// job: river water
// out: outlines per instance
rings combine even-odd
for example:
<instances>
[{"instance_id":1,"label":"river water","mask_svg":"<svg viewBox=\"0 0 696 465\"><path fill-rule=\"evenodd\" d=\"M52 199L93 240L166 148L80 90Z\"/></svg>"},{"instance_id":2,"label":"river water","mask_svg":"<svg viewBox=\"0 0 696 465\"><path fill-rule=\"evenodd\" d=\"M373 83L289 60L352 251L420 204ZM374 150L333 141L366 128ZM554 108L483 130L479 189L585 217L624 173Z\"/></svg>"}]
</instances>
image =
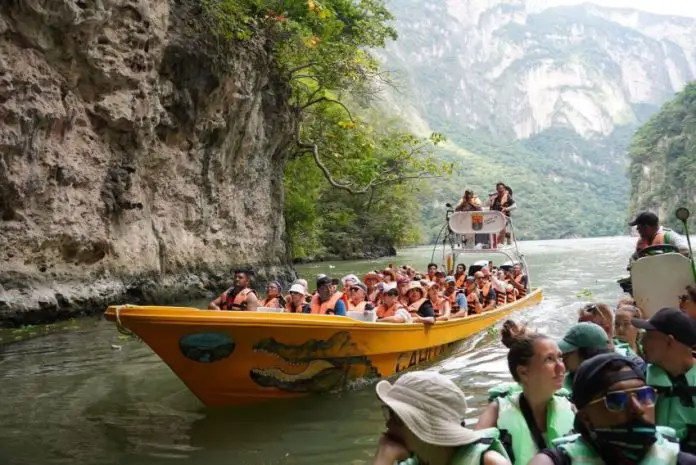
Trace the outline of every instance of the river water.
<instances>
[{"instance_id":1,"label":"river water","mask_svg":"<svg viewBox=\"0 0 696 465\"><path fill-rule=\"evenodd\" d=\"M12 344L0 350L0 465L84 464L178 464L185 465L298 464L368 464L384 422L372 387L353 392L239 408L208 409L203 406L156 355L143 343L122 338L111 324L97 318L78 321L76 330ZM577 294L584 289L592 293L592 299L615 304L621 292L615 281L626 274L625 268L635 239L615 238L523 242L519 245L529 264L533 285L545 288L544 303L532 309L520 311L512 317L527 322L538 330L559 337L575 319L575 308L589 297ZM476 417L484 403L486 387L508 378L504 350L494 332L484 332L469 339L457 353L431 367L451 377L470 396L468 417ZM352 272L358 274L393 263L409 263L422 270L430 260L432 247L402 250L398 256L383 260L310 264L297 267L300 275L311 281L320 272L337 278Z\"/></svg>"}]
</instances>

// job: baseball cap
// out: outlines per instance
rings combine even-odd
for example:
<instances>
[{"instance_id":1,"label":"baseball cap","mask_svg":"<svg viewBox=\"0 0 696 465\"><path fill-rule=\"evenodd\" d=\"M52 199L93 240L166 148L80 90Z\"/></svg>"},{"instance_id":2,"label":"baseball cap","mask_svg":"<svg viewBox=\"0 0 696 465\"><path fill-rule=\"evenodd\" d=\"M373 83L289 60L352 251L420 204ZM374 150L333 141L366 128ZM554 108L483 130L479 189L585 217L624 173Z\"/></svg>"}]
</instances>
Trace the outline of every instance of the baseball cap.
<instances>
[{"instance_id":1,"label":"baseball cap","mask_svg":"<svg viewBox=\"0 0 696 465\"><path fill-rule=\"evenodd\" d=\"M659 224L659 219L657 215L649 211L645 211L638 214L629 222L630 227L631 226L643 225L656 226Z\"/></svg>"},{"instance_id":2,"label":"baseball cap","mask_svg":"<svg viewBox=\"0 0 696 465\"><path fill-rule=\"evenodd\" d=\"M615 352L597 355L582 362L576 371L573 379L571 401L579 409L583 408L592 400L607 392L610 386L617 382L630 379L637 379L646 381L642 371L633 358L626 357ZM627 366L631 371L618 371ZM609 365L613 369L608 373Z\"/></svg>"},{"instance_id":3,"label":"baseball cap","mask_svg":"<svg viewBox=\"0 0 696 465\"><path fill-rule=\"evenodd\" d=\"M635 327L650 331L657 331L671 336L679 342L687 346L692 347L696 345L696 325L692 319L684 312L676 308L663 308L656 313L648 320L633 318L632 323Z\"/></svg>"},{"instance_id":4,"label":"baseball cap","mask_svg":"<svg viewBox=\"0 0 696 465\"><path fill-rule=\"evenodd\" d=\"M570 328L562 339L558 343L559 348L564 355L575 351L581 348L606 348L610 342L607 334L604 329L595 323L587 322L582 322L574 325Z\"/></svg>"},{"instance_id":5,"label":"baseball cap","mask_svg":"<svg viewBox=\"0 0 696 465\"><path fill-rule=\"evenodd\" d=\"M453 276L449 276L445 278L445 283L455 283L456 281L454 277Z\"/></svg>"}]
</instances>

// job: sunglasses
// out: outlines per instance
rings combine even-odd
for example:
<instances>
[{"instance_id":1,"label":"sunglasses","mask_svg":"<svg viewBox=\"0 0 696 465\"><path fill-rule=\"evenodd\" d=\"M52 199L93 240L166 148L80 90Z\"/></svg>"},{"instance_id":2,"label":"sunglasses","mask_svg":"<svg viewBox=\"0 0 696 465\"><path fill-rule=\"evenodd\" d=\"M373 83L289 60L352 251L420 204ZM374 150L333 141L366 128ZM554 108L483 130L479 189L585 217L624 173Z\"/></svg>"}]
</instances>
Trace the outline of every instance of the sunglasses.
<instances>
[{"instance_id":1,"label":"sunglasses","mask_svg":"<svg viewBox=\"0 0 696 465\"><path fill-rule=\"evenodd\" d=\"M632 397L635 397L642 406L647 407L654 406L656 397L655 390L649 386L645 386L643 387L620 391L616 391L608 392L604 397L591 401L586 405L590 405L595 403L604 402L605 406L608 411L617 413L625 411Z\"/></svg>"}]
</instances>

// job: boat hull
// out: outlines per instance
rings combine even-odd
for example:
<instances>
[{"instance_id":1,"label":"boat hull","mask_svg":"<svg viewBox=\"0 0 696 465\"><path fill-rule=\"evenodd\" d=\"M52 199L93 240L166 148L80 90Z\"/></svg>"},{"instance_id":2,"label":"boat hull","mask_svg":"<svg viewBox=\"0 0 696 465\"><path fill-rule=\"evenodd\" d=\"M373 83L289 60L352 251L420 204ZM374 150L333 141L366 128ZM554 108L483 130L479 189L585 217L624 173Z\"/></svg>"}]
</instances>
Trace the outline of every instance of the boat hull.
<instances>
[{"instance_id":1,"label":"boat hull","mask_svg":"<svg viewBox=\"0 0 696 465\"><path fill-rule=\"evenodd\" d=\"M369 323L338 316L250 312L221 312L178 307L136 306L110 306L105 313L106 320L116 321L134 333L150 346L199 399L208 406L250 404L267 400L343 390L362 380L369 381L390 376L433 361L445 354L459 341L493 325L502 318L517 310L538 304L542 299L542 289L536 289L525 298L492 311L458 320L439 322L434 325Z\"/></svg>"}]
</instances>

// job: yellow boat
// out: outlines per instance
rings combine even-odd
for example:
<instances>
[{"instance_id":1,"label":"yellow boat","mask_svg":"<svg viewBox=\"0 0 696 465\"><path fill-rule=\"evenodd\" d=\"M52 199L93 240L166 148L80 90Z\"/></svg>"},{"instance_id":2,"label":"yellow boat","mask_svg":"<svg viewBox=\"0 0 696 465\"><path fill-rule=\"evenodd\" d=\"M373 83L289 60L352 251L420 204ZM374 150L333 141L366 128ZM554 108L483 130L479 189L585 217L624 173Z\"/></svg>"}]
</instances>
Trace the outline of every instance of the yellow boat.
<instances>
[{"instance_id":1,"label":"yellow boat","mask_svg":"<svg viewBox=\"0 0 696 465\"><path fill-rule=\"evenodd\" d=\"M288 398L314 393L324 393L350 388L355 381L380 379L431 362L449 352L457 342L493 325L502 318L517 310L538 304L542 299L542 289L535 289L524 298L484 313L430 325L365 322L342 316L281 313L211 311L182 307L142 306L125 305L108 307L105 318L118 323L134 333L150 346L201 401L208 406L248 404L271 399Z\"/></svg>"}]
</instances>

